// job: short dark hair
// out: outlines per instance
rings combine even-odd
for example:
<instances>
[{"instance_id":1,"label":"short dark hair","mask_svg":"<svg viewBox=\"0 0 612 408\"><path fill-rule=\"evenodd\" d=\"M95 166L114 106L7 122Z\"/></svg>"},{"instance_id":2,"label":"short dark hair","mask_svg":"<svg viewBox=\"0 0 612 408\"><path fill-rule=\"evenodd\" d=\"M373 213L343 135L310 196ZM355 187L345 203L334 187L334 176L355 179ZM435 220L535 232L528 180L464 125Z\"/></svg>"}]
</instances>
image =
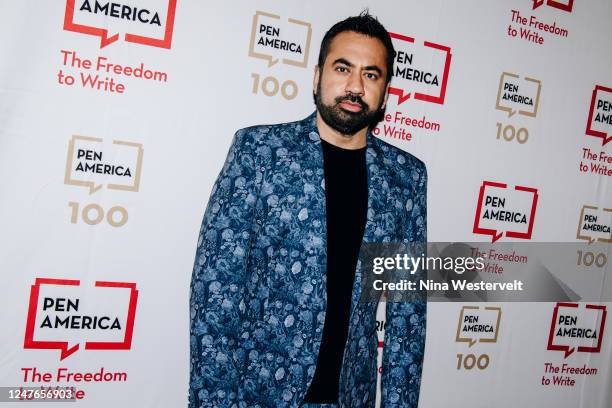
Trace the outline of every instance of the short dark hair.
<instances>
[{"instance_id":1,"label":"short dark hair","mask_svg":"<svg viewBox=\"0 0 612 408\"><path fill-rule=\"evenodd\" d=\"M387 52L386 60L387 66L387 73L386 80L387 84L391 80L393 73L393 66L395 55L395 51L389 33L375 16L370 15L368 10L366 9L357 16L350 17L333 25L325 34L321 43L320 51L318 61L319 70L322 71L329 49L332 40L341 32L350 31L365 35L370 37L379 39L385 47Z\"/></svg>"}]
</instances>

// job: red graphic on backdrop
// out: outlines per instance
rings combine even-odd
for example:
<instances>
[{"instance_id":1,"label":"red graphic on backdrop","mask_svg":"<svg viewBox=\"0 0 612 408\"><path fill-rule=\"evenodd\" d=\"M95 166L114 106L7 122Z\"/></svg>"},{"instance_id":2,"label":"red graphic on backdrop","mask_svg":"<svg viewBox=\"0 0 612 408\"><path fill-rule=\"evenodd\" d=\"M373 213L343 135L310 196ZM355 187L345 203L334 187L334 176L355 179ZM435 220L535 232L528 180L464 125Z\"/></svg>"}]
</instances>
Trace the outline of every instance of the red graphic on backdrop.
<instances>
[{"instance_id":1,"label":"red graphic on backdrop","mask_svg":"<svg viewBox=\"0 0 612 408\"><path fill-rule=\"evenodd\" d=\"M532 194L531 203L528 213L505 208L506 206L505 199L501 199L492 195L485 196L485 189L489 194L492 189L508 189L507 184L503 183L484 181L480 188L474 223L473 232L477 234L492 235L492 242L496 242L504 235L508 237L527 239L531 239L532 234L538 198L538 190L534 188L515 185L514 191L528 193ZM483 220L496 220L500 223L504 224L504 230L500 230L487 226L483 226ZM527 229L524 231L505 229L507 227L512 228L521 224L526 224ZM490 206L494 208L490 214L487 207L483 213L483 207Z\"/></svg>"},{"instance_id":2,"label":"red graphic on backdrop","mask_svg":"<svg viewBox=\"0 0 612 408\"><path fill-rule=\"evenodd\" d=\"M75 0L67 0L64 21L64 30L100 37L100 49L119 40L119 32L109 36L108 30L104 28L80 24L74 22L75 6ZM156 47L170 49L171 47L176 5L177 0L168 0L168 5L165 24L164 38L155 38L129 33L125 33L124 38L126 42L136 43Z\"/></svg>"},{"instance_id":3,"label":"red graphic on backdrop","mask_svg":"<svg viewBox=\"0 0 612 408\"><path fill-rule=\"evenodd\" d=\"M568 12L572 12L572 11L574 0L569 0L565 3L553 0L532 0L533 2L533 8L534 10L538 8L544 4L546 2L547 5L554 8Z\"/></svg>"},{"instance_id":4,"label":"red graphic on backdrop","mask_svg":"<svg viewBox=\"0 0 612 408\"><path fill-rule=\"evenodd\" d=\"M77 351L80 346L79 342L71 347L68 341L42 341L34 339L36 330L36 321L39 299L39 294L41 285L55 285L80 286L80 280L37 278L34 285L31 286L29 306L25 333L24 346L25 349L59 349L61 352L60 361L68 357ZM113 288L122 289L129 289L130 293L124 337L122 341L118 342L107 342L89 341L85 342L85 350L129 350L131 346L135 317L138 294L135 283L96 281L95 287Z\"/></svg>"},{"instance_id":5,"label":"red graphic on backdrop","mask_svg":"<svg viewBox=\"0 0 612 408\"><path fill-rule=\"evenodd\" d=\"M592 96L587 123L586 134L592 136L602 138L602 145L605 145L612 140L612 125L609 132L592 129L593 122L593 118L600 118L600 122L605 123L612 123L612 103L602 99L598 99L598 94L608 94L609 101L612 101L612 88L597 85L593 91ZM602 111L598 112L594 115L595 111Z\"/></svg>"},{"instance_id":6,"label":"red graphic on backdrop","mask_svg":"<svg viewBox=\"0 0 612 408\"><path fill-rule=\"evenodd\" d=\"M418 92L414 92L414 99L433 103L442 104L444 103L451 61L451 50L448 46L441 45L427 41L423 41L423 46L434 49L445 53L445 60L439 94L435 95L427 94ZM396 95L398 98L398 106L411 98L412 94L411 90L391 86L389 89L389 94ZM413 44L415 43L415 39L411 37L389 32L391 37L397 40Z\"/></svg>"},{"instance_id":7,"label":"red graphic on backdrop","mask_svg":"<svg viewBox=\"0 0 612 408\"><path fill-rule=\"evenodd\" d=\"M552 318L547 348L547 350L554 351L564 351L564 358L569 357L574 351L594 353L599 353L601 349L607 313L607 309L605 305L595 305L589 304L585 305L585 309L590 310L596 310L601 313L598 327L579 327L578 318L570 315L579 310L579 303L574 303L558 302L555 307ZM568 340L562 338L565 333L559 330L565 329L569 335L571 335L570 339L580 338L576 334L582 333L585 340L577 340L583 342L583 345L570 345ZM563 309L570 314L569 316L563 315ZM593 343L592 336L596 336L596 341ZM586 330L591 330L588 333L591 337L588 337Z\"/></svg>"}]
</instances>

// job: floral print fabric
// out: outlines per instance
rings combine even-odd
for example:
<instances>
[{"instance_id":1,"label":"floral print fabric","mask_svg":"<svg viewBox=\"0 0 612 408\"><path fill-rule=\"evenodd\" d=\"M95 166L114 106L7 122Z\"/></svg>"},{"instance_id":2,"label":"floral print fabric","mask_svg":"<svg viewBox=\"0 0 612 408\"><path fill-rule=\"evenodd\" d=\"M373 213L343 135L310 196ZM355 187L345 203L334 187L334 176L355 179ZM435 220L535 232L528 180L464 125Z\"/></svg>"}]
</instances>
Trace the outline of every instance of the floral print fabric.
<instances>
[{"instance_id":1,"label":"floral print fabric","mask_svg":"<svg viewBox=\"0 0 612 408\"><path fill-rule=\"evenodd\" d=\"M191 285L190 311L191 331L190 342L191 360L189 407L299 407L313 377L325 319L326 295L326 230L323 156L313 114L303 121L242 129L236 133L225 163L214 185L201 227ZM363 242L426 242L426 171L423 163L411 155L368 134L366 155L368 174L368 214ZM425 340L426 305L423 301L387 303L382 380L382 407L417 407ZM339 407L374 407L377 370L376 302L359 302L362 264L358 263L353 290L349 329L340 380Z\"/></svg>"}]
</instances>

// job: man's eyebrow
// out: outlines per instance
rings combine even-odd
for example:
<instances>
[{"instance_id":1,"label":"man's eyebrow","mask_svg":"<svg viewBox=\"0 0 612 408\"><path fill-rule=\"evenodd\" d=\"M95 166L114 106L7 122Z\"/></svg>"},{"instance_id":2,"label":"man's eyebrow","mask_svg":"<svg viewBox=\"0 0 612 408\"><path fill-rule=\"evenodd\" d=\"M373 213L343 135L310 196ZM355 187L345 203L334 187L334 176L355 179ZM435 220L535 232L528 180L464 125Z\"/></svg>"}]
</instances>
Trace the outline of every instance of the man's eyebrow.
<instances>
[{"instance_id":1,"label":"man's eyebrow","mask_svg":"<svg viewBox=\"0 0 612 408\"><path fill-rule=\"evenodd\" d=\"M382 71L379 67L375 65L370 65L372 66L368 66L364 67L364 70L367 71L374 71L378 73L380 75L382 75Z\"/></svg>"},{"instance_id":2,"label":"man's eyebrow","mask_svg":"<svg viewBox=\"0 0 612 408\"><path fill-rule=\"evenodd\" d=\"M353 64L347 60L343 58L339 58L335 60L332 65L339 64L348 65L346 66L352 67L355 65Z\"/></svg>"}]
</instances>

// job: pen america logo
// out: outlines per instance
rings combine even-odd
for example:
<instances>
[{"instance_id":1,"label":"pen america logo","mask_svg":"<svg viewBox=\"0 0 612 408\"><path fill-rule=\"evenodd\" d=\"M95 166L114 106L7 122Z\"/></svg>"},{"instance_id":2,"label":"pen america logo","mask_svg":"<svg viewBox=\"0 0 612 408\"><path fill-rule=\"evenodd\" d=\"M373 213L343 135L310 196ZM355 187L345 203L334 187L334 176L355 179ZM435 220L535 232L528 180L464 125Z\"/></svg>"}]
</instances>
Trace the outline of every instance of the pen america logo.
<instances>
[{"instance_id":1,"label":"pen america logo","mask_svg":"<svg viewBox=\"0 0 612 408\"><path fill-rule=\"evenodd\" d=\"M564 358L567 358L576 351L578 352L599 353L601 350L607 314L607 309L605 305L601 305L585 304L583 308L577 303L567 303L561 302L556 304L553 313L548 341L547 350L552 351L564 351Z\"/></svg>"},{"instance_id":2,"label":"pen america logo","mask_svg":"<svg viewBox=\"0 0 612 408\"><path fill-rule=\"evenodd\" d=\"M294 17L282 17L278 14L257 10L252 17L251 33L248 48L248 57L266 61L266 65L263 72L252 72L250 76L253 80L251 90L252 94L268 97L281 97L287 101L293 100L299 93L299 81L294 78L285 77L295 70L284 71L282 78L269 71L272 67L279 63L299 68L306 68L309 62L312 33L312 28L310 23Z\"/></svg>"},{"instance_id":3,"label":"pen america logo","mask_svg":"<svg viewBox=\"0 0 612 408\"><path fill-rule=\"evenodd\" d=\"M502 72L500 76L495 105L495 109L504 113L507 117L496 123L497 131L496 139L501 141L512 142L515 140L520 144L524 144L528 142L529 138L529 130L521 119L522 117L533 118L537 116L539 108L542 89L542 83L540 80L527 76L522 77L517 74L509 72Z\"/></svg>"},{"instance_id":4,"label":"pen america logo","mask_svg":"<svg viewBox=\"0 0 612 408\"><path fill-rule=\"evenodd\" d=\"M113 140L105 143L102 138L77 135L73 135L69 141L65 170L64 184L85 187L89 190L89 194L93 194L105 186L109 189L135 192L139 191L144 150L142 144L127 141Z\"/></svg>"},{"instance_id":5,"label":"pen america logo","mask_svg":"<svg viewBox=\"0 0 612 408\"><path fill-rule=\"evenodd\" d=\"M509 118L516 114L532 117L536 117L538 110L542 86L541 81L528 77L521 78L519 75L507 72L503 72L500 77L498 91L496 101L496 109L507 113Z\"/></svg>"},{"instance_id":6,"label":"pen america logo","mask_svg":"<svg viewBox=\"0 0 612 408\"><path fill-rule=\"evenodd\" d=\"M127 350L131 349L138 295L136 284L129 282L119 282L97 281L92 285L81 285L81 280L42 278L37 278L31 287L24 342L24 349L60 349L60 362L80 350L82 341L85 350Z\"/></svg>"},{"instance_id":7,"label":"pen america logo","mask_svg":"<svg viewBox=\"0 0 612 408\"><path fill-rule=\"evenodd\" d=\"M604 243L612 243L612 208L598 208L597 206L589 205L584 205L580 212L579 220L576 237L577 239L586 241L591 244L597 241Z\"/></svg>"},{"instance_id":8,"label":"pen america logo","mask_svg":"<svg viewBox=\"0 0 612 408\"><path fill-rule=\"evenodd\" d=\"M580 384L581 379L598 375L600 369L597 365L597 359L589 359L579 365L573 364L567 359L575 353L600 353L602 349L607 313L607 307L603 305L563 302L559 302L554 306L546 349L556 354L561 351L563 356L561 362L552 360L544 362L543 373L540 382L541 386L570 388Z\"/></svg>"},{"instance_id":9,"label":"pen america logo","mask_svg":"<svg viewBox=\"0 0 612 408\"><path fill-rule=\"evenodd\" d=\"M492 344L497 343L499 337L500 323L502 315L502 311L501 307L463 306L460 311L458 323L455 338L456 343L467 343L468 347L472 352L467 354L457 353L457 370L462 370L469 371L476 368L479 370L486 370L489 366L491 362L491 356L487 353L480 354L471 348L477 344L485 343Z\"/></svg>"},{"instance_id":10,"label":"pen america logo","mask_svg":"<svg viewBox=\"0 0 612 408\"><path fill-rule=\"evenodd\" d=\"M381 121L372 131L374 135L390 138L411 141L417 131L440 132L442 126L439 122L430 119L425 115L416 116L413 112L408 112L404 104L410 100L441 105L445 102L452 57L451 47L429 41L420 40L398 33L390 32L395 51L394 69L389 89L389 98L386 113Z\"/></svg>"},{"instance_id":11,"label":"pen america logo","mask_svg":"<svg viewBox=\"0 0 612 408\"><path fill-rule=\"evenodd\" d=\"M64 30L92 36L100 37L100 49L120 40L120 33L124 33L123 39L127 42L169 49L171 48L176 6L177 0L131 0L129 5L122 2L91 0L67 0L64 21Z\"/></svg>"},{"instance_id":12,"label":"pen america logo","mask_svg":"<svg viewBox=\"0 0 612 408\"><path fill-rule=\"evenodd\" d=\"M599 85L596 85L592 93L592 94L586 129L586 135L601 138L602 145L605 145L612 140L612 88Z\"/></svg>"},{"instance_id":13,"label":"pen america logo","mask_svg":"<svg viewBox=\"0 0 612 408\"><path fill-rule=\"evenodd\" d=\"M531 239L538 200L538 190L534 188L516 185L512 190L507 184L498 182L484 181L480 188L473 230L475 234L491 235L493 243L503 236L524 239Z\"/></svg>"},{"instance_id":14,"label":"pen america logo","mask_svg":"<svg viewBox=\"0 0 612 408\"><path fill-rule=\"evenodd\" d=\"M106 141L100 138L78 135L73 135L69 141L64 176L64 184L80 187L91 195L105 188L109 190L131 192L139 192L140 185L144 150L142 144L123 140ZM129 218L128 209L120 205L115 205L110 208L104 208L105 204L98 202L83 203L78 201L71 201L67 204L71 210L70 223L75 224L85 223L92 226L100 224L106 219L106 224L115 227L121 227L127 223ZM104 196L97 199L102 201Z\"/></svg>"},{"instance_id":15,"label":"pen america logo","mask_svg":"<svg viewBox=\"0 0 612 408\"><path fill-rule=\"evenodd\" d=\"M439 104L444 104L452 56L450 47L427 41L416 41L415 38L390 32L395 50L394 72L388 94L397 96L397 106L411 98L421 101Z\"/></svg>"},{"instance_id":16,"label":"pen america logo","mask_svg":"<svg viewBox=\"0 0 612 408\"><path fill-rule=\"evenodd\" d=\"M304 68L308 65L310 45L312 33L311 24L294 18L282 19L280 15L262 11L256 11L253 17L251 34L249 46L249 57L266 60L269 68L279 62L286 64Z\"/></svg>"},{"instance_id":17,"label":"pen america logo","mask_svg":"<svg viewBox=\"0 0 612 408\"><path fill-rule=\"evenodd\" d=\"M605 147L612 139L612 88L600 85L596 85L592 91L585 133L591 141L595 141L594 137L601 139L601 148L596 150L589 146L583 146L579 165L579 169L581 173L593 174L612 177L612 154L608 153Z\"/></svg>"},{"instance_id":18,"label":"pen america logo","mask_svg":"<svg viewBox=\"0 0 612 408\"><path fill-rule=\"evenodd\" d=\"M468 343L470 348L479 342L484 343L496 343L498 339L500 322L502 314L501 307L485 307L481 309L479 306L465 306L461 308L456 334L455 341Z\"/></svg>"},{"instance_id":19,"label":"pen america logo","mask_svg":"<svg viewBox=\"0 0 612 408\"><path fill-rule=\"evenodd\" d=\"M111 1L91 0L66 0L66 4L63 30L99 38L99 47L103 48L122 39L126 42L166 49L171 49L176 5L177 0L130 0L129 4ZM95 52L78 50L73 44L59 49L59 65L55 75L57 84L66 89L81 89L114 95L122 95L127 92L130 82L143 82L162 85L166 83L171 73L151 67L149 63L133 58L136 54L128 53L129 61L119 61Z\"/></svg>"}]
</instances>

